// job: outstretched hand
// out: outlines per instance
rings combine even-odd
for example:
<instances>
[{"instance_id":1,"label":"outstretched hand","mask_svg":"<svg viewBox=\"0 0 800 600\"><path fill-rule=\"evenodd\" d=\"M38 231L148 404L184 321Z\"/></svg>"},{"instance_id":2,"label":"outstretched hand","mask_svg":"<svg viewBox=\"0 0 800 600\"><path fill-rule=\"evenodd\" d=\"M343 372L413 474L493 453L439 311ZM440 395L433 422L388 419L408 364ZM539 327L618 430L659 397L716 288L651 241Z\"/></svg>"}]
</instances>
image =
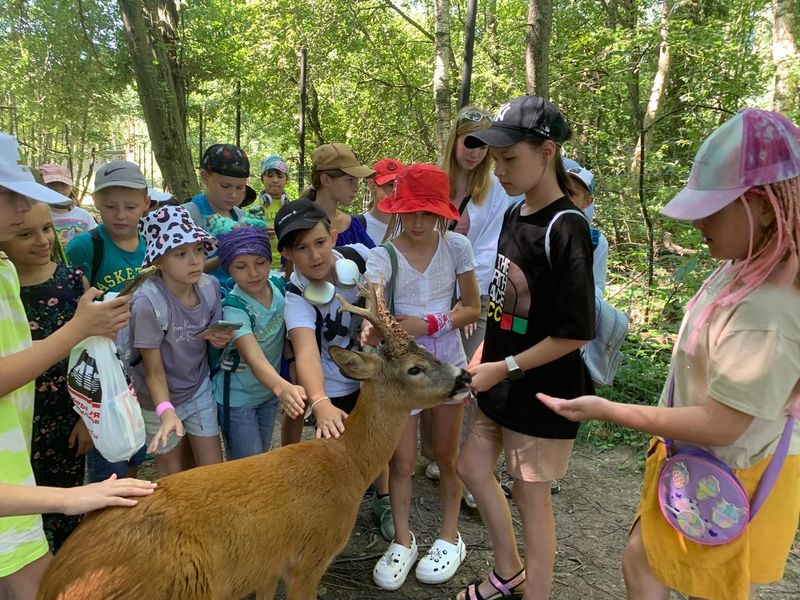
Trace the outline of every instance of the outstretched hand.
<instances>
[{"instance_id":1,"label":"outstretched hand","mask_svg":"<svg viewBox=\"0 0 800 600\"><path fill-rule=\"evenodd\" d=\"M288 381L284 381L284 386L274 391L279 399L281 410L292 419L299 417L305 410L305 402L307 398L307 394L302 386L292 384Z\"/></svg>"},{"instance_id":2,"label":"outstretched hand","mask_svg":"<svg viewBox=\"0 0 800 600\"><path fill-rule=\"evenodd\" d=\"M604 415L609 401L601 397L593 395L588 395L569 400L555 397L542 393L537 393L536 396L544 405L557 414L572 421L583 421L597 419L604 419Z\"/></svg>"},{"instance_id":3,"label":"outstretched hand","mask_svg":"<svg viewBox=\"0 0 800 600\"><path fill-rule=\"evenodd\" d=\"M174 431L178 438L182 438L185 432L182 422L177 416L174 409L170 408L165 410L160 417L161 421L160 427L148 446L146 453L155 454L159 447L166 447L169 439L169 434Z\"/></svg>"},{"instance_id":4,"label":"outstretched hand","mask_svg":"<svg viewBox=\"0 0 800 600\"><path fill-rule=\"evenodd\" d=\"M129 478L118 480L116 474L112 474L110 478L101 482L73 488L64 489L63 513L69 515L76 515L110 506L117 506L130 507L134 506L139 502L129 496L143 496L151 494L158 484L147 481Z\"/></svg>"},{"instance_id":5,"label":"outstretched hand","mask_svg":"<svg viewBox=\"0 0 800 600\"><path fill-rule=\"evenodd\" d=\"M329 401L324 401L317 410L315 414L317 422L316 434L316 438L332 439L338 439L345 430L344 422L347 418L348 414L335 406Z\"/></svg>"}]
</instances>

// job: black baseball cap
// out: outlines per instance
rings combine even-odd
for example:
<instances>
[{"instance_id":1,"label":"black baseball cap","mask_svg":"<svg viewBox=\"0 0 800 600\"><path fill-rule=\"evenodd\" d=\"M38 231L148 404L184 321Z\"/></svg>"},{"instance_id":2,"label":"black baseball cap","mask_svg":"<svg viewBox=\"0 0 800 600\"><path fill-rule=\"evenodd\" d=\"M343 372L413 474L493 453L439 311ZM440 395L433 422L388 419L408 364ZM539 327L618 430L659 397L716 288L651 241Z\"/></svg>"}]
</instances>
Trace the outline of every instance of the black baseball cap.
<instances>
[{"instance_id":1,"label":"black baseball cap","mask_svg":"<svg viewBox=\"0 0 800 600\"><path fill-rule=\"evenodd\" d=\"M201 161L201 168L206 171L234 178L246 178L250 176L250 164L246 153L236 145L230 144L214 144L206 149ZM247 184L245 198L241 205L242 207L251 204L257 196L256 191Z\"/></svg>"},{"instance_id":2,"label":"black baseball cap","mask_svg":"<svg viewBox=\"0 0 800 600\"><path fill-rule=\"evenodd\" d=\"M306 198L302 198L295 201L290 202L281 207L277 213L274 220L274 227L278 240L277 245L279 251L283 249L283 242L288 234L295 231L311 229L321 222L324 221L330 222L326 213L316 202Z\"/></svg>"},{"instance_id":3,"label":"black baseball cap","mask_svg":"<svg viewBox=\"0 0 800 600\"><path fill-rule=\"evenodd\" d=\"M563 115L555 105L542 97L525 95L512 100L499 109L489 127L465 136L464 145L468 148L476 148L484 146L499 147L508 147L534 135L562 144L571 138L572 132Z\"/></svg>"}]
</instances>

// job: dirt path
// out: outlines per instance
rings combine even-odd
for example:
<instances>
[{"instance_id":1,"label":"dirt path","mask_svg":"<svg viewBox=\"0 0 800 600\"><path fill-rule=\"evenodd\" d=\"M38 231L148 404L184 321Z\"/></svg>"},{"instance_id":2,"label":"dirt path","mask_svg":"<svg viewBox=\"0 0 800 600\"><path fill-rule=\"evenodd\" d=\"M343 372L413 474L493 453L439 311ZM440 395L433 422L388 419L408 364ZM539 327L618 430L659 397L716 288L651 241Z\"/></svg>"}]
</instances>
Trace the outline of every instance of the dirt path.
<instances>
[{"instance_id":1,"label":"dirt path","mask_svg":"<svg viewBox=\"0 0 800 600\"><path fill-rule=\"evenodd\" d=\"M563 483L563 491L554 497L557 525L558 550L553 596L553 600L619 600L625 597L620 567L625 538L638 498L643 453L624 448L601 451L590 445L579 445L574 452L569 473ZM445 586L435 587L419 585L411 574L400 591L386 592L374 587L370 572L387 545L379 534L365 499L351 541L323 579L319 597L328 600L388 600L394 598L430 599L452 598L469 582L486 574L493 564L489 540L477 511L466 508L462 509L460 530L468 550L467 560L453 580ZM412 508L412 527L422 551L434 541L438 519L438 494L435 482L428 481L421 462L414 478L414 504ZM784 582L761 590L757 598L761 600L796 600L800 594L800 535L796 541ZM519 534L519 514L513 509L517 529Z\"/></svg>"}]
</instances>

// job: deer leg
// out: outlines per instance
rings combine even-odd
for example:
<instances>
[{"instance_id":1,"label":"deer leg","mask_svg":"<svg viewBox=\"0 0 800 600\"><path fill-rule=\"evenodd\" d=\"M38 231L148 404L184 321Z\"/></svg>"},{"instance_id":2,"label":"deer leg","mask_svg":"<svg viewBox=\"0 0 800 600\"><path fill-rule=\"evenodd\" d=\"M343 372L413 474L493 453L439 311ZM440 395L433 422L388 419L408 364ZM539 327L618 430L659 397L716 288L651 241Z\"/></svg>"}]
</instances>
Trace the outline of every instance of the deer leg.
<instances>
[{"instance_id":1,"label":"deer leg","mask_svg":"<svg viewBox=\"0 0 800 600\"><path fill-rule=\"evenodd\" d=\"M291 570L285 579L287 600L317 600L317 593L320 582L328 566L326 561L320 569L319 564L310 564L311 560L302 565L307 568L296 567Z\"/></svg>"},{"instance_id":2,"label":"deer leg","mask_svg":"<svg viewBox=\"0 0 800 600\"><path fill-rule=\"evenodd\" d=\"M266 579L264 583L260 587L255 590L255 600L274 600L278 582L278 577L271 577Z\"/></svg>"}]
</instances>

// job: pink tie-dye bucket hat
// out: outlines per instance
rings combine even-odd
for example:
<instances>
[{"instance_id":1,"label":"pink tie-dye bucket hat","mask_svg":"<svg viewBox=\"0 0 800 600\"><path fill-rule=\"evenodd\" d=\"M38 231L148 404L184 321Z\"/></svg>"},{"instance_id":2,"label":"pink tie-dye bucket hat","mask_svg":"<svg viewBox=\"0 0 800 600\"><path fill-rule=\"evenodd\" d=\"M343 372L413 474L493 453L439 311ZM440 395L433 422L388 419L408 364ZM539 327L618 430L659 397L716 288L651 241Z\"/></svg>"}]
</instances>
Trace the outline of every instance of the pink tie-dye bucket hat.
<instances>
[{"instance_id":1,"label":"pink tie-dye bucket hat","mask_svg":"<svg viewBox=\"0 0 800 600\"><path fill-rule=\"evenodd\" d=\"M752 187L780 181L800 176L800 130L786 117L780 113L756 109L743 109L713 132L703 143L694 160L688 183L661 211L666 216L682 220L692 220L704 218L720 210L741 196Z\"/></svg>"}]
</instances>

